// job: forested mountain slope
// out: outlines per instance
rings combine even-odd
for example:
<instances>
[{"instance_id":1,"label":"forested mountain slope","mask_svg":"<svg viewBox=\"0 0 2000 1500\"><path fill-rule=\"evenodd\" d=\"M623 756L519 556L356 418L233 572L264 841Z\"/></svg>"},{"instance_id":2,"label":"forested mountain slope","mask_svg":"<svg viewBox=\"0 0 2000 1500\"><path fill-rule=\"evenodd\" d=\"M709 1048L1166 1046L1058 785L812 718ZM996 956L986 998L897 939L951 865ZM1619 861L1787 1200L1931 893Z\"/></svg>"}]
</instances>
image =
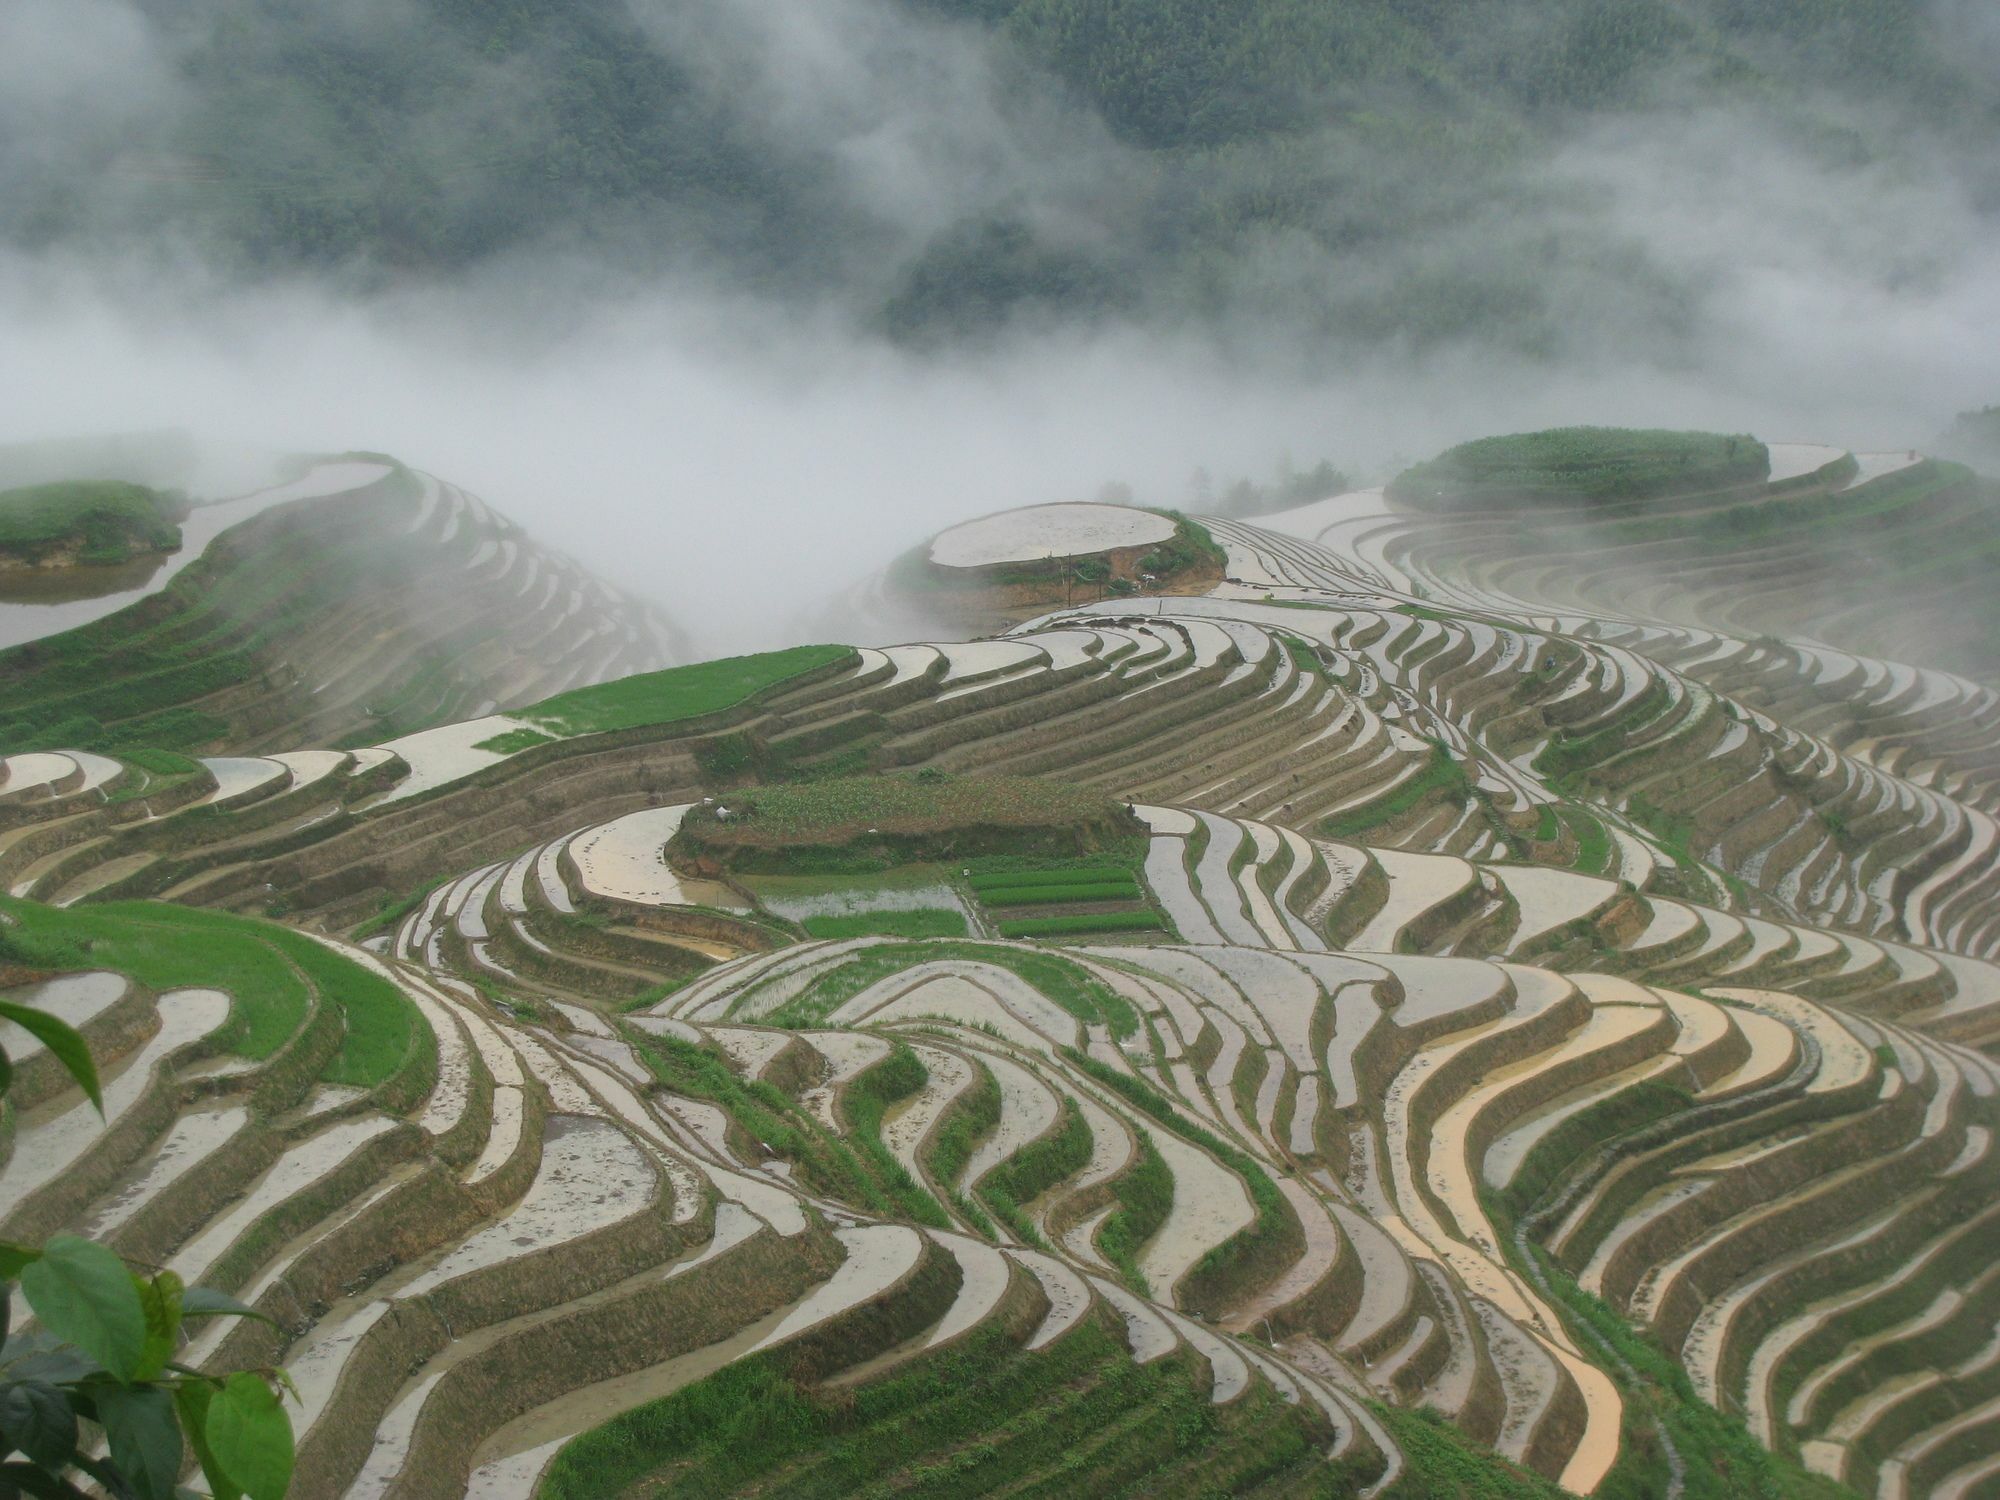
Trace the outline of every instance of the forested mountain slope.
<instances>
[{"instance_id":1,"label":"forested mountain slope","mask_svg":"<svg viewBox=\"0 0 2000 1500\"><path fill-rule=\"evenodd\" d=\"M137 1L136 80L148 127L135 133L104 97L78 99L61 146L0 155L0 236L17 246L147 244L183 237L241 272L344 266L365 281L446 274L523 249L575 249L631 268L704 266L764 295L834 298L901 338L935 342L1026 314L1128 313L1174 321L1252 314L1322 334L1484 339L1539 350L1579 310L1668 337L1689 293L1594 202L1544 172L1563 146L1610 120L1700 103L1832 170L1876 165L1901 178L1943 167L1991 197L1989 139L2000 105L1990 30L1973 7L1903 1L1652 0L1442 3L1152 0L853 0L785 20L704 4L408 1L327 13L259 0ZM1477 225L1480 256L1452 241ZM1402 247L1393 268L1368 259L1390 245Z\"/></svg>"}]
</instances>

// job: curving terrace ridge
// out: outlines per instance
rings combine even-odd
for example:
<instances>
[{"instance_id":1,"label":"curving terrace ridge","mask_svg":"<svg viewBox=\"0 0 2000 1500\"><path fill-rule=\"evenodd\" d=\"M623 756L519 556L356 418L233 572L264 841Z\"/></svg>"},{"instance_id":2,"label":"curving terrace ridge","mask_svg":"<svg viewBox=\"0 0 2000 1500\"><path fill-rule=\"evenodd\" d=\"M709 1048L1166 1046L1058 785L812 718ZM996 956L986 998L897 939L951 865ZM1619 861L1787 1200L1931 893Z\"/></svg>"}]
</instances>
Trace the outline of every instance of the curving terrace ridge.
<instances>
[{"instance_id":1,"label":"curving terrace ridge","mask_svg":"<svg viewBox=\"0 0 2000 1500\"><path fill-rule=\"evenodd\" d=\"M301 1386L299 1494L566 1494L637 1452L661 1493L957 1490L1387 1494L1440 1462L1435 1414L1507 1493L1678 1492L1691 1465L1768 1451L1864 1495L1987 1494L2000 1470L2000 1280L1990 1268L2000 1101L1995 700L1971 679L1795 642L1515 601L1476 579L1448 593L1393 543L1405 523L1363 495L1265 526L1213 521L1231 576L1206 597L1108 601L1027 622L1002 639L824 652L701 712L601 727L520 713L337 753L246 746L176 777L120 757L54 750L9 756L0 789L0 875L22 933L95 922L97 970L118 968L115 925L262 912L319 935L241 921L298 985L281 1027L246 986L166 986L129 973L52 981L107 1066L109 1128L91 1133L47 1062L19 1052L23 1104L0 1170L0 1237L88 1224L128 1254L184 1266L273 1314L191 1350L199 1360L281 1360ZM664 853L686 807L749 780L855 769L1052 775L1132 802L1148 832L1131 865L1157 933L1006 941L977 928L953 939L808 938L742 882L693 882ZM708 1402L795 1415L784 1442L703 1443ZM393 1004L403 1043L354 1062Z\"/></svg>"}]
</instances>

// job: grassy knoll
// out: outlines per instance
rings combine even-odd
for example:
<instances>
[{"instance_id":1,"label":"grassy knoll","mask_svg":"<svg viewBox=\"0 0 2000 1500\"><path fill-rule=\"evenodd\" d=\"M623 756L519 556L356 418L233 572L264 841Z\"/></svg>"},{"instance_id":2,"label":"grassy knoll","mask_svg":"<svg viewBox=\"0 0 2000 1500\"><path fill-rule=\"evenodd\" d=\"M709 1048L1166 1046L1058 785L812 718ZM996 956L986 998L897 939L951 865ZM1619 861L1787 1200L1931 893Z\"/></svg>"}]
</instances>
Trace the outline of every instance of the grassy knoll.
<instances>
[{"instance_id":1,"label":"grassy knoll","mask_svg":"<svg viewBox=\"0 0 2000 1500\"><path fill-rule=\"evenodd\" d=\"M959 777L921 773L907 776L859 776L746 788L691 811L669 850L675 862L711 874L727 870L873 869L934 860L948 861L995 850L1062 857L1088 853L1110 843L1137 838L1143 831L1126 804L1069 784L1021 777Z\"/></svg>"},{"instance_id":2,"label":"grassy knoll","mask_svg":"<svg viewBox=\"0 0 2000 1500\"><path fill-rule=\"evenodd\" d=\"M1165 510L1158 512L1176 521L1176 530L1172 536L1141 556L1138 565L1141 570L1164 580L1224 570L1227 564L1227 553L1200 522L1179 511Z\"/></svg>"},{"instance_id":3,"label":"grassy knoll","mask_svg":"<svg viewBox=\"0 0 2000 1500\"><path fill-rule=\"evenodd\" d=\"M1343 1464L1327 1464L1310 1415L1261 1389L1224 1409L1209 1403L1206 1374L1182 1358L1136 1366L1104 1323L1090 1318L1046 1349L1026 1354L1000 1330L981 1331L949 1350L911 1360L852 1390L821 1391L793 1378L783 1350L734 1363L699 1383L617 1415L561 1449L538 1492L550 1500L625 1494L670 1497L752 1492L775 1497L894 1494L916 1496L1263 1493L1259 1486L1335 1499L1357 1494L1365 1477Z\"/></svg>"},{"instance_id":4,"label":"grassy knoll","mask_svg":"<svg viewBox=\"0 0 2000 1500\"><path fill-rule=\"evenodd\" d=\"M312 990L346 1014L342 1046L321 1074L329 1081L367 1088L383 1082L397 1069L424 1030L415 1010L396 987L302 934L251 918L150 902L126 902L61 909L14 898L0 898L0 911L9 921L0 931L0 958L31 968L64 971L108 968L156 992L192 987L218 988L232 996L232 1008L218 1039L225 1051L254 1060L269 1057L296 1031L306 1012Z\"/></svg>"},{"instance_id":5,"label":"grassy knoll","mask_svg":"<svg viewBox=\"0 0 2000 1500\"><path fill-rule=\"evenodd\" d=\"M681 721L737 706L755 695L801 674L856 657L853 648L840 645L805 645L782 650L705 662L634 676L567 692L515 712L514 717L525 719L561 736L592 734Z\"/></svg>"},{"instance_id":6,"label":"grassy knoll","mask_svg":"<svg viewBox=\"0 0 2000 1500\"><path fill-rule=\"evenodd\" d=\"M1681 431L1580 427L1492 437L1462 444L1399 475L1388 487L1389 498L1424 510L1558 505L1584 507L1730 489L1759 482L1769 473L1769 451L1751 436Z\"/></svg>"},{"instance_id":7,"label":"grassy knoll","mask_svg":"<svg viewBox=\"0 0 2000 1500\"><path fill-rule=\"evenodd\" d=\"M177 505L165 495L143 486L122 481L60 481L0 491L0 563L31 565L75 562L88 565L115 564L141 554L168 552L180 546Z\"/></svg>"}]
</instances>

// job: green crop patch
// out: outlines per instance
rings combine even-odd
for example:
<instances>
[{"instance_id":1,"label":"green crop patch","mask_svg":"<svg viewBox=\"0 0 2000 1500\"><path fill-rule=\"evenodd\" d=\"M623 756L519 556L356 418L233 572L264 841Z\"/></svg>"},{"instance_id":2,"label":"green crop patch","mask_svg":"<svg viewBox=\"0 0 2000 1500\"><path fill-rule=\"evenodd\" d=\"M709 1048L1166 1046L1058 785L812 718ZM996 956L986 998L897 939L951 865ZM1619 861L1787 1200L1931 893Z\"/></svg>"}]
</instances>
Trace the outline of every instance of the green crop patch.
<instances>
[{"instance_id":1,"label":"green crop patch","mask_svg":"<svg viewBox=\"0 0 2000 1500\"><path fill-rule=\"evenodd\" d=\"M1067 866L990 870L975 869L966 877L972 888L983 897L990 891L1027 886L1085 885L1118 881L1131 882L1134 878L1131 869L1124 865L1091 862Z\"/></svg>"},{"instance_id":2,"label":"green crop patch","mask_svg":"<svg viewBox=\"0 0 2000 1500\"><path fill-rule=\"evenodd\" d=\"M812 671L857 659L854 648L841 645L809 645L706 662L628 677L567 692L514 712L513 716L536 724L556 735L569 737L679 722L736 707L780 684Z\"/></svg>"},{"instance_id":3,"label":"green crop patch","mask_svg":"<svg viewBox=\"0 0 2000 1500\"><path fill-rule=\"evenodd\" d=\"M321 1074L328 1082L366 1089L384 1083L398 1068L413 1046L428 1037L428 1029L412 1004L394 984L310 938L281 928L272 939L315 985L323 999L339 1005L346 1019L341 1046Z\"/></svg>"},{"instance_id":4,"label":"green crop patch","mask_svg":"<svg viewBox=\"0 0 2000 1500\"><path fill-rule=\"evenodd\" d=\"M1086 935L1096 933L1164 931L1159 914L1148 910L1072 914L1004 920L998 923L1001 936L1011 939Z\"/></svg>"},{"instance_id":5,"label":"green crop patch","mask_svg":"<svg viewBox=\"0 0 2000 1500\"><path fill-rule=\"evenodd\" d=\"M1143 892L1135 881L1126 879L1114 882L992 887L978 891L982 903L991 908L1114 901L1135 901L1143 898Z\"/></svg>"}]
</instances>

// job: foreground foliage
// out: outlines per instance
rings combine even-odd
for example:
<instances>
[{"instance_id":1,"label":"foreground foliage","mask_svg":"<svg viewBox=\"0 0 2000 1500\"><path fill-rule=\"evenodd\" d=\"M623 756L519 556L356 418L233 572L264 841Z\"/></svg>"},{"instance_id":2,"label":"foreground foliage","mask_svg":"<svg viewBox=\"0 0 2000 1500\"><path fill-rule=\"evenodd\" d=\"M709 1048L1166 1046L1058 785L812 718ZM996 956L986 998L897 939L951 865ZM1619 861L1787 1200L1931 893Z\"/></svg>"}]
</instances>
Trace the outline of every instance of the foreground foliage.
<instances>
[{"instance_id":1,"label":"foreground foliage","mask_svg":"<svg viewBox=\"0 0 2000 1500\"><path fill-rule=\"evenodd\" d=\"M290 1386L281 1370L205 1374L175 1360L188 1321L217 1316L262 1316L218 1291L185 1285L171 1270L145 1276L129 1270L113 1251L76 1235L58 1235L39 1248L0 1241L0 1494L84 1500L69 1471L88 1478L117 1500L174 1500L186 1447L198 1461L213 1500L281 1500L289 1486L294 1460L293 1434L276 1386ZM81 1036L60 1020L25 1004L0 1000L0 1019L14 1022L43 1044L101 1111L102 1100L96 1072ZM36 1326L16 1332L12 1315L16 1282ZM11 1063L0 1051L0 1104L11 1085ZM96 1456L85 1423L102 1430L108 1455Z\"/></svg>"}]
</instances>

